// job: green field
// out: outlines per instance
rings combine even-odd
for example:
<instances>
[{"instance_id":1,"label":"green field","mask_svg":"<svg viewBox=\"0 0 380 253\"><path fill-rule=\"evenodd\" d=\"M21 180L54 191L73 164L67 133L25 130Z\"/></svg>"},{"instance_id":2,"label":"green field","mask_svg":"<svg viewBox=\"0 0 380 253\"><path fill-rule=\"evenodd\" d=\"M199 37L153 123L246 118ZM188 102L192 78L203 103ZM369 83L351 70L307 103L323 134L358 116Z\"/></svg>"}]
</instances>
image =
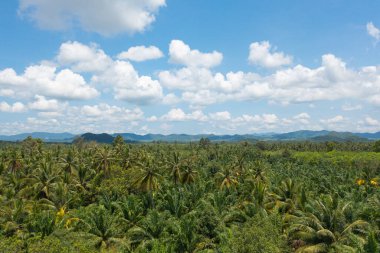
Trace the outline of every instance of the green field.
<instances>
[{"instance_id":1,"label":"green field","mask_svg":"<svg viewBox=\"0 0 380 253\"><path fill-rule=\"evenodd\" d=\"M44 144L40 140L30 138L17 144L3 143L0 149L0 252L227 252L249 253L254 252L363 252L378 253L380 233L380 156L379 143L320 143L302 142L212 143L205 139L195 143L180 144L172 143L127 144L117 137L112 145L104 145L79 141L75 144Z\"/></svg>"}]
</instances>

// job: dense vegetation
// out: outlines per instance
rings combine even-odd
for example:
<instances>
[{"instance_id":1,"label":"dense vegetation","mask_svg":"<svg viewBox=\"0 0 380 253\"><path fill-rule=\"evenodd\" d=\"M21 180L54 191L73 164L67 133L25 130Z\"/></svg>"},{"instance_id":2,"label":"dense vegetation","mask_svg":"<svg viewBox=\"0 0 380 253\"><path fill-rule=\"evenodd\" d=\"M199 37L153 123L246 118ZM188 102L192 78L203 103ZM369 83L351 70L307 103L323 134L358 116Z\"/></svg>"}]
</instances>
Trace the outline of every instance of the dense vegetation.
<instances>
[{"instance_id":1,"label":"dense vegetation","mask_svg":"<svg viewBox=\"0 0 380 253\"><path fill-rule=\"evenodd\" d=\"M57 144L43 144L40 140L29 138L19 144L4 144L0 149L0 252L240 252L364 252L379 253L380 232L380 156L379 143L278 143L211 143L205 138L198 143L178 144L153 143L149 144L127 144L118 136L112 145L89 143L78 140L73 145Z\"/></svg>"}]
</instances>

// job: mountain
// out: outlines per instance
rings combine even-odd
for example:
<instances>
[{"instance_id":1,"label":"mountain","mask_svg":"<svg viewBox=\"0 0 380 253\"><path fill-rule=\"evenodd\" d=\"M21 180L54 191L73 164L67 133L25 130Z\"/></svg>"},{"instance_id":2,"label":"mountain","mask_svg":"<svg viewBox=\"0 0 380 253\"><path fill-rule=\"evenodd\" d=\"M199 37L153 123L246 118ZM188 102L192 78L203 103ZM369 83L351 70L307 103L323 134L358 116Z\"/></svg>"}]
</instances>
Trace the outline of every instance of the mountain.
<instances>
[{"instance_id":1,"label":"mountain","mask_svg":"<svg viewBox=\"0 0 380 253\"><path fill-rule=\"evenodd\" d=\"M374 133L361 133L341 132L329 131L325 130L319 131L302 130L285 133L260 133L240 135L225 135L203 134L192 135L186 134L172 134L168 135L156 134L150 134L140 135L132 133L121 133L109 134L105 133L101 134L87 133L78 136L82 137L87 141L94 141L102 143L112 143L114 138L118 135L122 136L126 142L134 143L137 142L151 142L155 141L172 142L196 142L203 138L207 138L212 141L221 142L258 141L258 140L271 141L315 141L319 142L326 141L331 141L342 142L346 141L359 142L371 140L380 140L380 132ZM0 136L0 141L21 141L30 136L34 138L39 138L46 142L62 142L71 143L77 135L69 133L58 133L34 132L32 133L26 133L8 136Z\"/></svg>"},{"instance_id":2,"label":"mountain","mask_svg":"<svg viewBox=\"0 0 380 253\"><path fill-rule=\"evenodd\" d=\"M316 137L328 135L330 132L325 130L319 131L302 130L298 131L280 134L275 134L269 137L270 139L277 140L308 140Z\"/></svg>"},{"instance_id":3,"label":"mountain","mask_svg":"<svg viewBox=\"0 0 380 253\"><path fill-rule=\"evenodd\" d=\"M313 141L322 141L320 142L328 141L343 142L347 141L356 142L361 142L370 141L366 138L364 138L356 135L352 133L346 132L329 132L329 133L325 135L317 136L310 139Z\"/></svg>"},{"instance_id":4,"label":"mountain","mask_svg":"<svg viewBox=\"0 0 380 253\"><path fill-rule=\"evenodd\" d=\"M354 135L364 138L366 138L372 140L376 140L380 139L380 132L375 132L377 133L354 133Z\"/></svg>"},{"instance_id":5,"label":"mountain","mask_svg":"<svg viewBox=\"0 0 380 253\"><path fill-rule=\"evenodd\" d=\"M7 141L11 141L15 142L17 141L21 141L25 139L29 136L33 138L39 138L46 142L71 142L75 135L74 135L70 133L58 133L38 132L33 132L31 133L25 133L14 135L7 136L3 135L0 135L0 140Z\"/></svg>"},{"instance_id":6,"label":"mountain","mask_svg":"<svg viewBox=\"0 0 380 253\"><path fill-rule=\"evenodd\" d=\"M118 133L112 135L115 137L118 135L122 136L126 141L145 142L159 141L172 142L185 142L198 141L202 138L207 138L213 141L219 141L232 142L248 140L257 140L256 136L250 135L224 135L202 134L197 135L179 134L169 134L171 135L153 134L140 135L129 133Z\"/></svg>"},{"instance_id":7,"label":"mountain","mask_svg":"<svg viewBox=\"0 0 380 253\"><path fill-rule=\"evenodd\" d=\"M109 144L113 142L114 138L113 136L106 133L98 134L88 133L86 133L80 136L86 141L94 141L100 143L105 143Z\"/></svg>"},{"instance_id":8,"label":"mountain","mask_svg":"<svg viewBox=\"0 0 380 253\"><path fill-rule=\"evenodd\" d=\"M323 141L329 141L342 142L346 141L359 142L368 141L369 138L365 137L366 135L374 137L370 139L379 139L380 139L380 135L378 138L372 134L368 133L363 135L347 132L343 132L329 131L325 130L319 131L302 130L298 131L280 134L275 134L269 137L269 139L274 140L286 140L293 141L297 140L298 141L305 140L322 142Z\"/></svg>"}]
</instances>

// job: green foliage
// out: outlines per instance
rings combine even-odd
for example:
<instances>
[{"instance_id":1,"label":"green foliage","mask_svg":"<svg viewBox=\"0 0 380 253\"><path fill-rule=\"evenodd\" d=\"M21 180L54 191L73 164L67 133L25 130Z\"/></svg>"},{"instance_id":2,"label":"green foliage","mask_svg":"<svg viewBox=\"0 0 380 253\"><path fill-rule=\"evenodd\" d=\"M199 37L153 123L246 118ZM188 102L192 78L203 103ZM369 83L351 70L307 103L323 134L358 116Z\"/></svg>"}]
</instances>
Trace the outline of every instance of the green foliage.
<instances>
[{"instance_id":1,"label":"green foliage","mask_svg":"<svg viewBox=\"0 0 380 253\"><path fill-rule=\"evenodd\" d=\"M379 140L375 142L374 145L374 152L380 152L380 140Z\"/></svg>"},{"instance_id":2,"label":"green foliage","mask_svg":"<svg viewBox=\"0 0 380 253\"><path fill-rule=\"evenodd\" d=\"M225 238L221 246L221 251L224 252L259 253L282 253L288 251L285 238L281 234L281 219L276 216L271 216L265 219L259 216L256 216L251 219L241 226L233 226L230 230L226 232Z\"/></svg>"},{"instance_id":3,"label":"green foliage","mask_svg":"<svg viewBox=\"0 0 380 253\"><path fill-rule=\"evenodd\" d=\"M365 252L368 253L379 253L380 251L380 249L378 243L376 239L376 236L374 232L371 232L368 236L367 242L364 247Z\"/></svg>"},{"instance_id":4,"label":"green foliage","mask_svg":"<svg viewBox=\"0 0 380 253\"><path fill-rule=\"evenodd\" d=\"M206 138L197 144L168 144L162 143L126 144L121 137L116 137L111 145L102 145L78 139L75 144L45 144L39 140L29 138L20 143L0 146L0 252L167 252L172 253L211 252L379 252L380 210L380 154L373 149L378 143L316 143L304 142L212 143Z\"/></svg>"}]
</instances>

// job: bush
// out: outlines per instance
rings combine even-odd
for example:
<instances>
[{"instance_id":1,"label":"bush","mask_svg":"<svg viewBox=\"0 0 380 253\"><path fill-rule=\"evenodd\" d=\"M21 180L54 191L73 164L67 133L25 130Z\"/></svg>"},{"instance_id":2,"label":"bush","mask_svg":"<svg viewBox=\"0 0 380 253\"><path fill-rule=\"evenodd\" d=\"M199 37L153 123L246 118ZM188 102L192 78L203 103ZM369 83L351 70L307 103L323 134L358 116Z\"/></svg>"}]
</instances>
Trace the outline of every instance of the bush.
<instances>
[{"instance_id":1,"label":"bush","mask_svg":"<svg viewBox=\"0 0 380 253\"><path fill-rule=\"evenodd\" d=\"M257 216L241 226L234 226L227 234L227 238L222 244L221 251L226 253L228 252L251 253L279 253L288 252L285 239L281 235L281 221L279 217L275 216L271 216L263 219L263 218Z\"/></svg>"}]
</instances>

